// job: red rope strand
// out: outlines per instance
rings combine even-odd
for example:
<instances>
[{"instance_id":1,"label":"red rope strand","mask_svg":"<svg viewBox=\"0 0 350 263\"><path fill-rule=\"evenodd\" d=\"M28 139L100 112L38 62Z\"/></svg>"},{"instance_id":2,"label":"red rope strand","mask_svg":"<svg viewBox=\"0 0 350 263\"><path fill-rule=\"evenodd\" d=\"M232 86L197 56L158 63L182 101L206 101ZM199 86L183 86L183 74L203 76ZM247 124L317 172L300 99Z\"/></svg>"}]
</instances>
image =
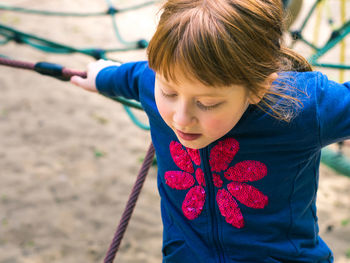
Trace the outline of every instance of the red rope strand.
<instances>
[{"instance_id":1,"label":"red rope strand","mask_svg":"<svg viewBox=\"0 0 350 263\"><path fill-rule=\"evenodd\" d=\"M153 161L155 150L153 144L151 143L138 175L126 206L111 244L104 260L104 263L113 263L113 261L119 248L120 244L125 232L129 222L135 206L144 182L149 169L151 166Z\"/></svg>"},{"instance_id":2,"label":"red rope strand","mask_svg":"<svg viewBox=\"0 0 350 263\"><path fill-rule=\"evenodd\" d=\"M0 57L0 65L8 66L11 67L24 69L36 71L36 65L40 64L38 63L33 63L22 61L16 60ZM54 77L56 77L62 80L68 80L74 75L86 78L86 72L79 71L66 68L59 65L50 63L45 64L61 67L61 71L59 75L55 75L47 73L40 73L43 74L48 75Z\"/></svg>"}]
</instances>

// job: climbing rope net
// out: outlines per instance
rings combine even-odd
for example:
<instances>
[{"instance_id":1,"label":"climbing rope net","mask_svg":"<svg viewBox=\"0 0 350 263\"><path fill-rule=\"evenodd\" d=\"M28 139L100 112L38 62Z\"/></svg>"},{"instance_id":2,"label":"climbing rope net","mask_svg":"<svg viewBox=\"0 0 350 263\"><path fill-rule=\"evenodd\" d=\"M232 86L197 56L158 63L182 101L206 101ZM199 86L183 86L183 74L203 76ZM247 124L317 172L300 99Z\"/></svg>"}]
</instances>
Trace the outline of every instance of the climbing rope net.
<instances>
[{"instance_id":1,"label":"climbing rope net","mask_svg":"<svg viewBox=\"0 0 350 263\"><path fill-rule=\"evenodd\" d=\"M338 2L339 6L337 6L339 12L334 12L332 5L334 6L335 1L325 0L315 0L308 10L301 22L299 27L289 31L290 34L293 40L291 45L292 49L296 43L300 42L312 49L312 54L308 59L311 64L316 67L339 69L340 75L340 82L344 81L343 70L350 70L350 64L346 62L346 41L349 40L350 28L350 17L348 17L346 12L348 1L346 0L339 0ZM333 63L325 61L321 61L323 56L336 47L339 47L339 63ZM306 27L311 25L311 18L314 18L313 29L313 34L308 36L305 32ZM302 0L294 0L294 2L300 2L301 5ZM320 40L322 36L323 41Z\"/></svg>"},{"instance_id":2,"label":"climbing rope net","mask_svg":"<svg viewBox=\"0 0 350 263\"><path fill-rule=\"evenodd\" d=\"M121 36L117 21L117 14L119 14L151 5L160 1L150 1L120 9L116 8L110 0L105 0L107 7L105 11L99 12L80 13L74 12L66 12L48 11L24 8L0 4L0 10L10 11L29 14L34 14L44 16L77 17L93 17L110 16L113 26L114 33L117 39L124 47L121 47L105 49L99 48L79 48L57 42L29 33L21 31L0 22L0 34L2 37L0 44L3 45L11 41L21 44L26 44L45 52L64 54L77 53L88 55L96 59L109 59L106 54L113 52L126 51L140 49L147 47L148 43L145 39L140 39L136 41L127 41Z\"/></svg>"},{"instance_id":3,"label":"climbing rope net","mask_svg":"<svg viewBox=\"0 0 350 263\"><path fill-rule=\"evenodd\" d=\"M14 42L18 44L25 44L44 52L59 54L66 54L77 53L87 55L96 59L107 59L121 62L120 60L112 59L108 54L119 52L143 49L147 47L148 41L144 39L139 39L135 41L128 41L123 38L120 32L117 21L117 15L159 3L160 1L148 1L132 5L122 8L118 8L109 0L104 0L106 5L106 10L98 12L67 12L51 11L35 9L31 9L7 5L0 3L0 10L10 11L18 13L31 14L43 16L73 17L79 18L84 17L110 17L112 24L114 34L118 42L118 47L110 48L80 48L54 41L32 33L24 32L6 24L0 22L0 45L4 45L10 42ZM59 65L48 63L41 63L39 64L31 65L26 69L33 69L42 74L49 75L64 80L69 80L70 76L77 72L71 72L71 74L64 74L60 71L63 67ZM142 129L149 130L149 127L137 119L129 107L142 110L141 104L119 97L112 99L123 104L125 110L133 122ZM3 64L15 66L20 64L20 67L25 68L22 62L17 63L7 60ZM8 57L0 53L0 57Z\"/></svg>"}]
</instances>

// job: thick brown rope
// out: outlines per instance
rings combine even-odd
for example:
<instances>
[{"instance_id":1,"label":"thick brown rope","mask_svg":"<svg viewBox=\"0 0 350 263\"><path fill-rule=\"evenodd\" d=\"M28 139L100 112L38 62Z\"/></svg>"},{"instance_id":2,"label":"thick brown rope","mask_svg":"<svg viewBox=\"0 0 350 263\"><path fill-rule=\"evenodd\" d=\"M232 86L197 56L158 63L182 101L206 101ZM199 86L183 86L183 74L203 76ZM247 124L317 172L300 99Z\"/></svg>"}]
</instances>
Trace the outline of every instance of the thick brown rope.
<instances>
[{"instance_id":1,"label":"thick brown rope","mask_svg":"<svg viewBox=\"0 0 350 263\"><path fill-rule=\"evenodd\" d=\"M149 169L152 165L155 151L153 144L151 143L136 180L126 206L111 244L109 249L104 260L104 263L112 263L115 257L124 234L129 222L134 209L135 205Z\"/></svg>"},{"instance_id":2,"label":"thick brown rope","mask_svg":"<svg viewBox=\"0 0 350 263\"><path fill-rule=\"evenodd\" d=\"M151 143L148 150L130 195L128 201L121 218L113 239L104 259L104 263L113 263L115 257L129 222L135 206L139 195L149 170L153 162L155 151L153 144ZM65 68L59 65L43 62L36 63L36 64L27 62L9 59L0 57L0 65L3 65L18 68L26 69L30 70L34 70L40 73L58 78L62 80L69 80L71 76L77 75L86 78L86 72L77 71ZM44 68L43 72L39 71ZM46 70L45 68L49 68Z\"/></svg>"},{"instance_id":3,"label":"thick brown rope","mask_svg":"<svg viewBox=\"0 0 350 263\"><path fill-rule=\"evenodd\" d=\"M16 60L0 57L0 65L3 65L18 68L32 70L42 74L58 78L65 81L69 80L72 76L76 75L81 77L86 78L86 72L79 71L70 69L63 67L60 65L51 63L43 62L33 63Z\"/></svg>"}]
</instances>

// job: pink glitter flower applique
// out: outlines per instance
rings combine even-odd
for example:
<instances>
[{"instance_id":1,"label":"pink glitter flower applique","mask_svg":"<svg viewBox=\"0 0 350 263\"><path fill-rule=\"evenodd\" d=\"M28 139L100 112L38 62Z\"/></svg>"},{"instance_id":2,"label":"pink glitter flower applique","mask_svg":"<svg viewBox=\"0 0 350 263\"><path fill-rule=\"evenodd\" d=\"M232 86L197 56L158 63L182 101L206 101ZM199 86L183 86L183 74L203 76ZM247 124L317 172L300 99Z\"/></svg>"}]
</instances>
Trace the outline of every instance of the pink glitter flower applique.
<instances>
[{"instance_id":1,"label":"pink glitter flower applique","mask_svg":"<svg viewBox=\"0 0 350 263\"><path fill-rule=\"evenodd\" d=\"M268 204L268 197L252 186L245 183L259 180L266 176L267 172L266 165L260 162L250 160L240 162L231 167L228 167L239 149L239 144L234 138L228 138L221 141L211 149L209 162L215 187L220 188L217 193L216 199L221 215L225 217L226 222L235 227L240 228L244 227L244 219L236 200L249 207L257 209L262 209ZM182 205L183 212L186 218L192 220L198 217L202 212L205 201L205 192L204 187L206 186L204 174L201 168L194 169L193 163L199 166L201 162L199 151L183 147L180 143L174 141L170 143L170 152L175 164L183 171L169 171L165 173L165 180L167 185L174 189L183 190L190 189L186 195ZM227 190L222 187L224 183L220 175L221 172L227 180L233 181L227 185ZM199 185L194 186L195 182L193 172Z\"/></svg>"}]
</instances>

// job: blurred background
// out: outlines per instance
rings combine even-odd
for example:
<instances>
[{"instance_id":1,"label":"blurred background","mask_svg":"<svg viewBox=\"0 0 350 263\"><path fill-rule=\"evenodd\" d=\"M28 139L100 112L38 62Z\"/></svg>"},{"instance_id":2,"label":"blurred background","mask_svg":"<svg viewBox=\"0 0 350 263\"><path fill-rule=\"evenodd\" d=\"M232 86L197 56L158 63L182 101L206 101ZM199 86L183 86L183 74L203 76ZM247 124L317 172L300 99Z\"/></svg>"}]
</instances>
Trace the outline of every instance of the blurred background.
<instances>
[{"instance_id":1,"label":"blurred background","mask_svg":"<svg viewBox=\"0 0 350 263\"><path fill-rule=\"evenodd\" d=\"M102 262L108 248L150 141L149 133L134 123L121 104L101 96L84 91L66 82L25 70L0 66L0 263L85 262ZM114 0L54 0L48 1L26 0L1 0L0 5L0 55L13 59L34 62L43 61L60 64L69 68L85 71L87 64L99 58L105 58L123 62L147 59L145 49L141 48L151 37L158 21L161 2ZM350 43L349 38L350 0L290 0L285 2L289 27L285 35L286 44L298 51L315 65L314 69L324 72L332 79L339 82L350 80L350 69L340 70L350 64ZM350 146L345 145L332 145L323 156L318 197L318 213L321 236L335 252L335 263L350 263L350 180L349 173ZM115 261L116 263L161 262L161 248L162 230L156 181L156 167L152 167ZM142 111L131 109L132 113L142 123L147 125L147 119Z\"/></svg>"}]
</instances>

